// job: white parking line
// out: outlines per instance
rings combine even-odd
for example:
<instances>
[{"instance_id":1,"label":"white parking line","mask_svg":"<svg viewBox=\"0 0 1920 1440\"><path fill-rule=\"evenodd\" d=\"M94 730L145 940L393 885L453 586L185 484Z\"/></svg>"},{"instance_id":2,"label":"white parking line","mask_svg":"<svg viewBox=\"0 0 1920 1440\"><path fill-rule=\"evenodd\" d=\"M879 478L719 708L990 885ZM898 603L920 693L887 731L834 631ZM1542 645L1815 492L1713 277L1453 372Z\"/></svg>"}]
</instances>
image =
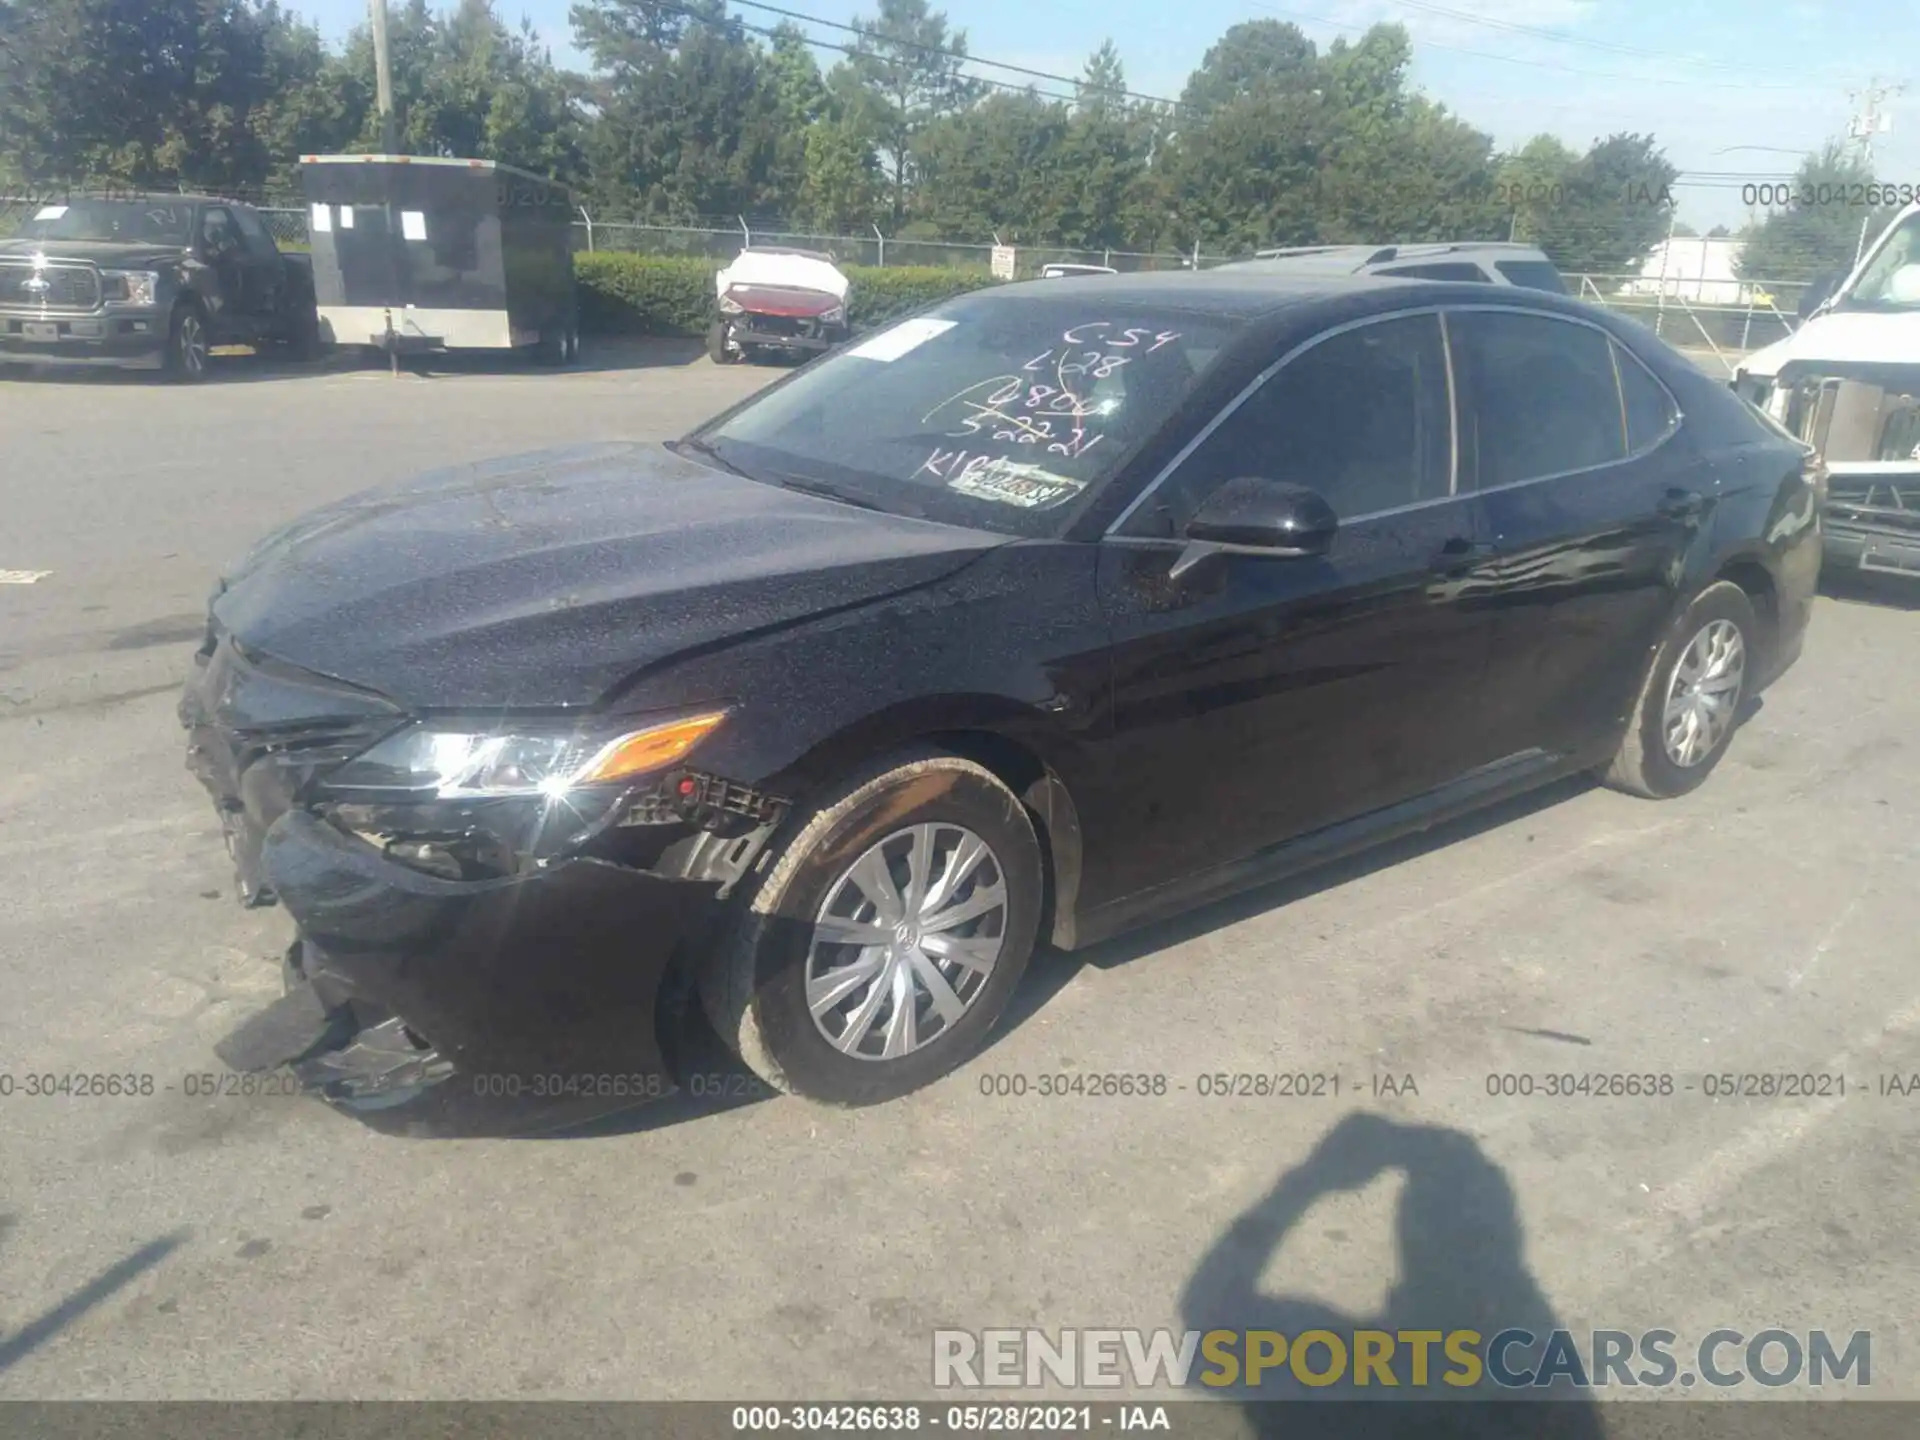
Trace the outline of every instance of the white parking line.
<instances>
[{"instance_id":1,"label":"white parking line","mask_svg":"<svg viewBox=\"0 0 1920 1440\"><path fill-rule=\"evenodd\" d=\"M35 583L51 574L49 570L0 570L0 584L8 584L27 585Z\"/></svg>"}]
</instances>

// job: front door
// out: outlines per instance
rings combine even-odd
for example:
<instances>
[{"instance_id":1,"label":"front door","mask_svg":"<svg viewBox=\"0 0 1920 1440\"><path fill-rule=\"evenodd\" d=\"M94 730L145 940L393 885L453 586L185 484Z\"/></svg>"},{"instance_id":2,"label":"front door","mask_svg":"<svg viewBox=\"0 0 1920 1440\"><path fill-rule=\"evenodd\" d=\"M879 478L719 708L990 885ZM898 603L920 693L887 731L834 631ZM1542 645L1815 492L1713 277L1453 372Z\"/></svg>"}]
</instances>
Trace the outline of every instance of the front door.
<instances>
[{"instance_id":1,"label":"front door","mask_svg":"<svg viewBox=\"0 0 1920 1440\"><path fill-rule=\"evenodd\" d=\"M1491 759L1478 697L1488 658L1492 612L1471 599L1490 535L1480 499L1458 490L1445 343L1436 314L1428 312L1382 318L1333 332L1279 366L1226 413L1162 484L1148 493L1102 543L1099 586L1113 637L1115 813L1105 825L1088 824L1087 903L1095 905L1247 856L1274 843L1420 795ZM1342 520L1329 554L1299 559L1230 552L1172 579L1184 524L1212 488L1243 474L1309 485L1326 497Z\"/></svg>"}]
</instances>

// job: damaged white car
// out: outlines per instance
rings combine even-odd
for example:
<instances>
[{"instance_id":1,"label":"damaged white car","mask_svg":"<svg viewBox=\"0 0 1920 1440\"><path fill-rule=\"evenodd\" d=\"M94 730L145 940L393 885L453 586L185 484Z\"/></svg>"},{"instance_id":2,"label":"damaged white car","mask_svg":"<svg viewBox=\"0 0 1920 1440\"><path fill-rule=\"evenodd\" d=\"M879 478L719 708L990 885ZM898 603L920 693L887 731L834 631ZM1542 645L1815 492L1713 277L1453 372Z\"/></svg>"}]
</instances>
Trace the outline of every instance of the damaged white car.
<instances>
[{"instance_id":1,"label":"damaged white car","mask_svg":"<svg viewBox=\"0 0 1920 1440\"><path fill-rule=\"evenodd\" d=\"M1735 390L1815 448L1825 463L1827 486L1822 515L1827 566L1899 574L1920 580L1920 205L1906 208L1795 334L1746 358L1732 380Z\"/></svg>"},{"instance_id":2,"label":"damaged white car","mask_svg":"<svg viewBox=\"0 0 1920 1440\"><path fill-rule=\"evenodd\" d=\"M709 357L717 364L735 363L769 352L801 357L828 350L848 338L847 305L850 282L829 254L786 248L749 246L716 275L717 314L710 327L708 341Z\"/></svg>"}]
</instances>

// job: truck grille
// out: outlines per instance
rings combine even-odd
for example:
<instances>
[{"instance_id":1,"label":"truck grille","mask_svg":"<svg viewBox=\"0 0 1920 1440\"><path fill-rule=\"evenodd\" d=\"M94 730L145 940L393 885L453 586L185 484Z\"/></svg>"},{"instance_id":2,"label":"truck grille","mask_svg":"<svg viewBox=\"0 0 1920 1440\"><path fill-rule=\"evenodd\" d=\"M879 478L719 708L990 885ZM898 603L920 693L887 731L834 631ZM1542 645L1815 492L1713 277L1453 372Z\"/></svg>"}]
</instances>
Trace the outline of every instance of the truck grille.
<instances>
[{"instance_id":1,"label":"truck grille","mask_svg":"<svg viewBox=\"0 0 1920 1440\"><path fill-rule=\"evenodd\" d=\"M1838 522L1843 529L1852 526L1920 534L1920 475L1860 477L1835 476L1830 479L1826 515L1830 522Z\"/></svg>"},{"instance_id":2,"label":"truck grille","mask_svg":"<svg viewBox=\"0 0 1920 1440\"><path fill-rule=\"evenodd\" d=\"M0 305L22 306L66 310L93 310L101 303L100 273L92 266L57 263L36 267L20 262L0 263Z\"/></svg>"}]
</instances>

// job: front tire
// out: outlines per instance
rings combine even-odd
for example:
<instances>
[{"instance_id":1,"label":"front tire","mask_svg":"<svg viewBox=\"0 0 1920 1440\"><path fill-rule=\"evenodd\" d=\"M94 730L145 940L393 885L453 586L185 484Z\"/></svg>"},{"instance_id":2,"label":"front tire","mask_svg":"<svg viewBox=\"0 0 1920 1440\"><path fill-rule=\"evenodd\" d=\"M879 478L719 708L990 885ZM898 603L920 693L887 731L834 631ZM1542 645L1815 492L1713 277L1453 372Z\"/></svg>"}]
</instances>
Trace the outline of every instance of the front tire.
<instances>
[{"instance_id":1,"label":"front tire","mask_svg":"<svg viewBox=\"0 0 1920 1440\"><path fill-rule=\"evenodd\" d=\"M1757 669L1758 624L1751 600L1739 586L1721 580L1707 586L1673 625L1655 657L1619 750L1604 777L1615 788L1648 798L1673 798L1698 788L1724 756L1737 727L1740 709L1748 694L1748 679Z\"/></svg>"},{"instance_id":2,"label":"front tire","mask_svg":"<svg viewBox=\"0 0 1920 1440\"><path fill-rule=\"evenodd\" d=\"M210 351L210 344L204 316L196 305L185 304L175 308L170 322L168 340L163 362L163 372L175 383L197 383L205 379Z\"/></svg>"},{"instance_id":3,"label":"front tire","mask_svg":"<svg viewBox=\"0 0 1920 1440\"><path fill-rule=\"evenodd\" d=\"M738 363L745 358L743 350L731 341L731 323L722 319L713 322L708 332L707 349L710 360L717 365L726 365Z\"/></svg>"},{"instance_id":4,"label":"front tire","mask_svg":"<svg viewBox=\"0 0 1920 1440\"><path fill-rule=\"evenodd\" d=\"M950 1072L972 1055L993 1027L1026 967L1037 936L1044 889L1042 857L1032 821L1017 797L984 767L944 752L917 749L868 768L792 820L796 827L742 905L702 983L702 999L715 1028L750 1068L773 1087L832 1105L862 1106L899 1098Z\"/></svg>"}]
</instances>

